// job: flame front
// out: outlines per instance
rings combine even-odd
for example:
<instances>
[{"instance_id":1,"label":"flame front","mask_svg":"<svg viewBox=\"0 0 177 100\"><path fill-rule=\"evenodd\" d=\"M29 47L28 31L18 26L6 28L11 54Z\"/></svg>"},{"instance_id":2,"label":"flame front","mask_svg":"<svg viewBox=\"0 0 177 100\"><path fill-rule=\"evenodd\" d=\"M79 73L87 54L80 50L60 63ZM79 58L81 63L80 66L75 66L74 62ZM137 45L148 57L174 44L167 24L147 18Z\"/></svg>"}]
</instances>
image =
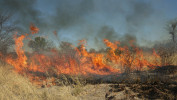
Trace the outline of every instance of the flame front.
<instances>
[{"instance_id":1,"label":"flame front","mask_svg":"<svg viewBox=\"0 0 177 100\"><path fill-rule=\"evenodd\" d=\"M24 50L22 49L23 45L23 40L29 35L22 35L18 37L16 36L14 37L15 41L15 49L17 56L15 59L10 55L6 58L6 62L14 66L15 71L16 71L21 74L24 74L31 78L31 80L38 79L42 79L46 78L42 75L41 76L38 74L43 74L48 73L53 76L62 74L77 75L87 75L91 74L104 75L114 74L121 73L123 67L123 69L128 68L132 70L140 70L144 68L153 68L156 66L160 66L160 63L156 60L160 58L159 57L155 52L150 56L154 56L154 60L149 60L145 59L143 52L143 51L136 47L132 45L131 46L131 50L130 48L125 46L121 48L119 40L113 43L106 39L104 39L104 42L106 46L110 48L110 50L106 53L91 53L86 51L85 47L86 41L83 40L79 42L80 48L72 47L75 53L73 55L69 55L58 53L57 50L51 50L50 55L41 54L37 53L30 54L30 57L26 56ZM31 28L32 34L36 33L39 29L31 26ZM113 67L114 65L118 67Z\"/></svg>"}]
</instances>

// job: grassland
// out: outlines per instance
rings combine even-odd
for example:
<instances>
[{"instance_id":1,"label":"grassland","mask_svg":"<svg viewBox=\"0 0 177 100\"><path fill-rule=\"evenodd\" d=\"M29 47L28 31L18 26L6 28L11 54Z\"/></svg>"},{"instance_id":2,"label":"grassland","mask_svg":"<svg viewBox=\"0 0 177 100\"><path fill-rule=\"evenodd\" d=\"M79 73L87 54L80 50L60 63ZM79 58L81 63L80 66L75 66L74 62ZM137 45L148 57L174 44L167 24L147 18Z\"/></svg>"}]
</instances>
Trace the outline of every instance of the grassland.
<instances>
[{"instance_id":1,"label":"grassland","mask_svg":"<svg viewBox=\"0 0 177 100\"><path fill-rule=\"evenodd\" d=\"M158 99L162 99L175 100L177 97L176 98L177 92L177 67L175 66L170 66L164 67L146 72L145 71L139 72L133 72L128 75L124 74L122 74L118 76L100 76L96 78L94 78L94 76L88 78L83 82L79 82L82 80L76 80L74 85L70 81L70 84L65 84L59 86L44 87L42 88L33 84L24 76L19 75L15 72L14 72L12 67L6 64L1 64L0 69L0 90L1 88L0 96L0 100L127 100ZM69 83L70 78L66 77L65 77L68 82Z\"/></svg>"}]
</instances>

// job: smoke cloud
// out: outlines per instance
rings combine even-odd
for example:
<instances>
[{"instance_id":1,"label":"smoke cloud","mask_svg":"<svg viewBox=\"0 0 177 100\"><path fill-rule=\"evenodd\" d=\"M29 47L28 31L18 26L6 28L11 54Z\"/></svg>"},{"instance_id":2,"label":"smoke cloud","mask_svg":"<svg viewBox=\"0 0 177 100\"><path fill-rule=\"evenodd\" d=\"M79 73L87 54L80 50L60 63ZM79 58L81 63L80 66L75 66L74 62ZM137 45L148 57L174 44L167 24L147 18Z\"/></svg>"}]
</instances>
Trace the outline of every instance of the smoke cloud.
<instances>
[{"instance_id":1,"label":"smoke cloud","mask_svg":"<svg viewBox=\"0 0 177 100\"><path fill-rule=\"evenodd\" d=\"M27 0L29 1L23 0L0 0L0 6L1 12L6 11L13 13L15 22L17 27L21 30L25 32L28 30L30 23L32 23L39 27L41 33L45 33L53 35L53 31L57 31L58 37L63 37L67 35L72 38L79 39L84 38L88 40L91 44L98 48L102 47L103 44L98 43L105 38L112 41L117 40L121 40L125 45L129 40L134 40L137 45L139 38L143 37L144 34L140 34L146 25L150 25L153 16L156 12L153 7L151 2L140 0L73 0L75 1L67 0L55 0L50 2L46 0Z\"/></svg>"}]
</instances>

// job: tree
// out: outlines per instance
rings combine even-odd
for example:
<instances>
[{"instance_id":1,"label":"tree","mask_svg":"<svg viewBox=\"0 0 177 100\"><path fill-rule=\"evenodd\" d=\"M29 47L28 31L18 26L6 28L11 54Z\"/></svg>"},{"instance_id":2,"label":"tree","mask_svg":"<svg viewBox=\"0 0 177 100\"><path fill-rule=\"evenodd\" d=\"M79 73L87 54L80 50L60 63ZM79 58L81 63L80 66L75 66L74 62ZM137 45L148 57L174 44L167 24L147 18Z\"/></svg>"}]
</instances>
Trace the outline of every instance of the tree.
<instances>
[{"instance_id":1,"label":"tree","mask_svg":"<svg viewBox=\"0 0 177 100\"><path fill-rule=\"evenodd\" d=\"M7 15L7 16L0 13L0 51L2 54L6 54L9 47L10 46L14 44L12 33L15 29L16 28L12 25L13 24L9 22L11 16L9 15Z\"/></svg>"},{"instance_id":2,"label":"tree","mask_svg":"<svg viewBox=\"0 0 177 100\"><path fill-rule=\"evenodd\" d=\"M45 39L46 38L41 37L37 37L33 40L30 40L28 44L29 47L33 49L33 51L37 52L46 51L44 50L49 50L52 46L52 44L48 43L50 42Z\"/></svg>"},{"instance_id":3,"label":"tree","mask_svg":"<svg viewBox=\"0 0 177 100\"><path fill-rule=\"evenodd\" d=\"M73 50L72 43L62 41L59 46L60 50L67 51Z\"/></svg>"},{"instance_id":4,"label":"tree","mask_svg":"<svg viewBox=\"0 0 177 100\"><path fill-rule=\"evenodd\" d=\"M170 65L174 64L174 63L176 60L176 56L175 56L177 48L175 47L177 46L176 41L177 25L177 20L175 20L171 21L167 26L167 29L168 33L171 37L171 41L168 42L164 44L157 44L159 45L154 47L159 47L158 50L158 54L161 58L161 61L162 65Z\"/></svg>"},{"instance_id":5,"label":"tree","mask_svg":"<svg viewBox=\"0 0 177 100\"><path fill-rule=\"evenodd\" d=\"M62 54L65 54L66 57L66 55L71 56L75 56L76 52L75 48L73 47L72 43L68 42L66 42L62 41L59 46L60 50L61 55Z\"/></svg>"},{"instance_id":6,"label":"tree","mask_svg":"<svg viewBox=\"0 0 177 100\"><path fill-rule=\"evenodd\" d=\"M93 48L92 48L88 51L91 53L96 53L96 50Z\"/></svg>"},{"instance_id":7,"label":"tree","mask_svg":"<svg viewBox=\"0 0 177 100\"><path fill-rule=\"evenodd\" d=\"M168 27L169 33L171 36L173 42L176 43L176 39L177 25L177 20L174 20L174 21L170 23Z\"/></svg>"}]
</instances>

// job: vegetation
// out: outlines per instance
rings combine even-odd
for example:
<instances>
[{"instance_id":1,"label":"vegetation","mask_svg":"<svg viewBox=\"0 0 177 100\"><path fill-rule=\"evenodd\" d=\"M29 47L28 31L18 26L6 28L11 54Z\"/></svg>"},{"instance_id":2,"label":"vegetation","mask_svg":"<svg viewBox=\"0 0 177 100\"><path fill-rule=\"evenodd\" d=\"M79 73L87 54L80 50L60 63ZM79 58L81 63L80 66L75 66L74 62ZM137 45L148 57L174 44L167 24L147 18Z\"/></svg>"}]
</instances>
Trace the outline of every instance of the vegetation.
<instances>
[{"instance_id":1,"label":"vegetation","mask_svg":"<svg viewBox=\"0 0 177 100\"><path fill-rule=\"evenodd\" d=\"M33 49L34 52L38 52L45 51L51 49L52 45L51 47L52 44L44 38L42 37L35 37L35 39L34 40L30 40L28 44L29 47Z\"/></svg>"},{"instance_id":2,"label":"vegetation","mask_svg":"<svg viewBox=\"0 0 177 100\"><path fill-rule=\"evenodd\" d=\"M13 38L13 34L12 33L15 29L14 25L10 24L9 23L11 16L12 15L5 15L1 13L0 14L0 52L5 55L6 53L7 55L7 52L8 48L14 44Z\"/></svg>"},{"instance_id":3,"label":"vegetation","mask_svg":"<svg viewBox=\"0 0 177 100\"><path fill-rule=\"evenodd\" d=\"M158 53L161 58L161 63L164 65L170 65L177 64L176 61L177 56L176 55L177 51L176 53L177 49L177 40L176 42L177 36L176 38L177 32L177 20L174 20L168 24L167 27L168 34L169 34L171 38L172 39L167 42L167 43L154 45L157 47Z\"/></svg>"},{"instance_id":4,"label":"vegetation","mask_svg":"<svg viewBox=\"0 0 177 100\"><path fill-rule=\"evenodd\" d=\"M35 39L29 41L28 45L33 51L31 54L30 52L26 58L25 53L27 52L19 51L17 52L19 57L14 57L16 62L13 62L13 59L5 61L12 61L14 65L20 60L23 61L18 64L16 71L22 67L24 68L20 71L28 72L27 73L19 74L12 69L14 68L4 63L0 63L0 89L3 90L0 94L0 99L3 100L63 100L94 99L104 99L108 100L119 99L167 99L172 100L176 99L177 91L176 92L177 86L176 78L177 72L177 66L168 66L171 65L175 65L177 49L176 40L177 21L169 24L169 33L171 36L171 41L164 45L158 45L158 52L157 52L161 59L161 63L162 67L155 66L157 69L145 70L141 70L144 66L141 61L142 59L147 63L141 54L141 50L136 48L129 46L125 48L120 48L118 49L111 46L114 45L118 46L108 41L107 42L108 45L113 44L105 50L103 49L99 51L92 49L88 52L83 46L86 41L81 41L81 43L77 48L73 47L72 43L66 42L61 42L58 50L56 47L53 51L56 53L52 54L51 52L47 53L43 51L48 51L53 48L52 43L42 37L35 37ZM7 57L11 58L10 53L7 53L8 48L13 44L13 41L11 32L13 32L15 28L7 24L10 16L6 16L0 15L0 53L3 53L3 56L7 54ZM110 75L104 74L100 72L109 72L110 70L107 65L112 66L121 67L121 73L113 73L117 75L108 74ZM75 75L76 71L84 70L84 67L88 76L79 73ZM90 69L86 69L87 68L86 64L90 65L89 66L94 73L87 73ZM118 63L123 62L123 65L114 64L113 62L117 60ZM61 74L55 70L62 67ZM63 69L68 69L65 70L67 74L62 73ZM101 74L96 74L97 68ZM27 68L28 64L32 66L32 68ZM40 85L34 82L35 78ZM27 61L27 57L32 57L32 59L28 59ZM52 82L48 81L48 80L53 78ZM37 30L31 34L37 33L38 29ZM20 45L21 48L17 50L22 50L22 46ZM37 53L33 53L36 52L40 54L33 56ZM123 61L118 59L122 57ZM43 53L47 55L39 55ZM139 61L139 65L135 64ZM102 58L97 57L95 56L101 56ZM34 62L29 64L28 62ZM36 68L33 68L34 64ZM29 76L31 75L34 79ZM150 58L147 54L146 56ZM138 60L135 58L140 58ZM69 73L74 72L71 74ZM36 78L41 77L38 79Z\"/></svg>"},{"instance_id":5,"label":"vegetation","mask_svg":"<svg viewBox=\"0 0 177 100\"><path fill-rule=\"evenodd\" d=\"M77 98L73 96L72 95L72 94L74 90L72 90L71 87L67 87L65 86L61 87L57 87L53 88L54 87L48 88L42 88L44 89L39 88L34 84L33 84L25 77L20 75L13 71L11 66L7 65L2 65L1 63L0 68L0 88L2 91L0 93L0 100L66 100L70 99L74 100ZM68 91L70 88L71 90L72 91Z\"/></svg>"}]
</instances>

